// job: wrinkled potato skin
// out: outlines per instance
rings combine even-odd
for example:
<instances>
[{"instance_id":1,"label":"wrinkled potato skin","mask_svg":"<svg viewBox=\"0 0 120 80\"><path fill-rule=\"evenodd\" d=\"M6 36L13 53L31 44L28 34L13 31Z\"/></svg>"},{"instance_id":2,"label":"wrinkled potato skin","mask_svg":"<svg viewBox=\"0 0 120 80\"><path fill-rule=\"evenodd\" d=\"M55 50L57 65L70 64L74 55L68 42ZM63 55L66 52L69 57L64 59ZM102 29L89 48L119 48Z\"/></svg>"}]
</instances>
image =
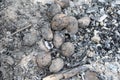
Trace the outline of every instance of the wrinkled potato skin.
<instances>
[{"instance_id":1,"label":"wrinkled potato skin","mask_svg":"<svg viewBox=\"0 0 120 80\"><path fill-rule=\"evenodd\" d=\"M63 55L67 57L71 56L74 52L74 45L73 44L69 42L65 42L62 46L61 48L62 52Z\"/></svg>"},{"instance_id":2,"label":"wrinkled potato skin","mask_svg":"<svg viewBox=\"0 0 120 80\"><path fill-rule=\"evenodd\" d=\"M56 72L60 71L63 67L64 66L64 62L63 59L59 58L55 58L57 59L52 60L52 62L49 68L50 72Z\"/></svg>"},{"instance_id":3,"label":"wrinkled potato skin","mask_svg":"<svg viewBox=\"0 0 120 80\"><path fill-rule=\"evenodd\" d=\"M42 52L36 56L36 61L39 67L42 68L50 64L51 60L51 54L49 52L45 53L47 52Z\"/></svg>"},{"instance_id":4,"label":"wrinkled potato skin","mask_svg":"<svg viewBox=\"0 0 120 80\"><path fill-rule=\"evenodd\" d=\"M55 30L61 30L65 28L65 26L66 28L68 24L68 20L64 17L67 15L63 14L59 14L55 15L55 16L52 21L52 29Z\"/></svg>"},{"instance_id":5,"label":"wrinkled potato skin","mask_svg":"<svg viewBox=\"0 0 120 80\"><path fill-rule=\"evenodd\" d=\"M54 34L53 43L56 48L58 48L63 44L64 40L65 39L61 36L63 35L59 35L61 34L57 32L55 33Z\"/></svg>"},{"instance_id":6,"label":"wrinkled potato skin","mask_svg":"<svg viewBox=\"0 0 120 80\"><path fill-rule=\"evenodd\" d=\"M67 17L69 21L68 27L66 28L69 33L74 34L78 32L78 22L76 18L71 16L70 16L68 17Z\"/></svg>"}]
</instances>

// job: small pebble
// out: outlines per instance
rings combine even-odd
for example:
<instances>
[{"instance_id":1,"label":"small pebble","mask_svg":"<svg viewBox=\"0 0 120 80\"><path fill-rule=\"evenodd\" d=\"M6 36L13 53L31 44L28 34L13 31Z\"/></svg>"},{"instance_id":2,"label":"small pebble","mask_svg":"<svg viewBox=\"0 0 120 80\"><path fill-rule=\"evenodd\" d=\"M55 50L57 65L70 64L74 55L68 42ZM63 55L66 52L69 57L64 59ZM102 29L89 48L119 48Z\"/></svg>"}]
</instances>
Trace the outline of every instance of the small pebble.
<instances>
[{"instance_id":1,"label":"small pebble","mask_svg":"<svg viewBox=\"0 0 120 80\"><path fill-rule=\"evenodd\" d=\"M89 17L82 17L82 18L78 20L79 27L85 27L89 26L90 22L91 21Z\"/></svg>"},{"instance_id":2,"label":"small pebble","mask_svg":"<svg viewBox=\"0 0 120 80\"><path fill-rule=\"evenodd\" d=\"M90 39L93 41L99 43L101 39L98 34L99 31L94 30L94 36Z\"/></svg>"},{"instance_id":3,"label":"small pebble","mask_svg":"<svg viewBox=\"0 0 120 80\"><path fill-rule=\"evenodd\" d=\"M46 66L50 64L51 60L51 54L48 52L40 52L36 57L36 61L37 63L40 68L44 68Z\"/></svg>"},{"instance_id":4,"label":"small pebble","mask_svg":"<svg viewBox=\"0 0 120 80\"><path fill-rule=\"evenodd\" d=\"M89 57L93 57L95 55L95 51L92 51L88 50L87 53L88 58Z\"/></svg>"},{"instance_id":5,"label":"small pebble","mask_svg":"<svg viewBox=\"0 0 120 80\"><path fill-rule=\"evenodd\" d=\"M52 60L52 62L49 68L50 72L56 72L60 71L63 67L64 66L64 62L63 59L59 58L55 58L57 59Z\"/></svg>"},{"instance_id":6,"label":"small pebble","mask_svg":"<svg viewBox=\"0 0 120 80\"><path fill-rule=\"evenodd\" d=\"M92 37L91 40L95 42L99 43L101 39L98 35L96 35Z\"/></svg>"},{"instance_id":7,"label":"small pebble","mask_svg":"<svg viewBox=\"0 0 120 80\"><path fill-rule=\"evenodd\" d=\"M74 52L74 48L76 48L73 46L75 45L70 42L66 42L62 45L61 50L63 55L67 57L71 56Z\"/></svg>"}]
</instances>

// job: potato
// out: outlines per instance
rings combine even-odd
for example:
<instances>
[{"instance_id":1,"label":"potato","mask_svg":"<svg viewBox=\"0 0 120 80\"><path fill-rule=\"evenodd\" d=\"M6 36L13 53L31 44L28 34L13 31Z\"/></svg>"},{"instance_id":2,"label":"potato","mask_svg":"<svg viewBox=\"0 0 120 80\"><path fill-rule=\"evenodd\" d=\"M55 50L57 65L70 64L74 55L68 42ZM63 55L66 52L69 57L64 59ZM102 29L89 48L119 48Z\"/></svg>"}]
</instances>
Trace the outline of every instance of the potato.
<instances>
[{"instance_id":1,"label":"potato","mask_svg":"<svg viewBox=\"0 0 120 80\"><path fill-rule=\"evenodd\" d=\"M48 17L50 17L50 18L55 16L57 14L61 13L61 9L60 5L59 5L55 3L51 4L52 5L48 8L47 13Z\"/></svg>"},{"instance_id":2,"label":"potato","mask_svg":"<svg viewBox=\"0 0 120 80\"><path fill-rule=\"evenodd\" d=\"M55 0L55 3L59 4L62 8L65 8L69 6L69 4L70 0Z\"/></svg>"},{"instance_id":3,"label":"potato","mask_svg":"<svg viewBox=\"0 0 120 80\"><path fill-rule=\"evenodd\" d=\"M74 45L70 42L66 42L62 45L61 50L63 55L67 57L71 56L74 52Z\"/></svg>"},{"instance_id":4,"label":"potato","mask_svg":"<svg viewBox=\"0 0 120 80\"><path fill-rule=\"evenodd\" d=\"M50 64L51 60L51 54L48 52L40 52L36 57L36 61L37 63L40 68L44 68L46 66Z\"/></svg>"},{"instance_id":5,"label":"potato","mask_svg":"<svg viewBox=\"0 0 120 80\"><path fill-rule=\"evenodd\" d=\"M24 43L23 41L24 45L29 46L31 46L36 43L37 39L37 35L38 34L34 33L30 32L32 33L26 33L23 38Z\"/></svg>"},{"instance_id":6,"label":"potato","mask_svg":"<svg viewBox=\"0 0 120 80\"><path fill-rule=\"evenodd\" d=\"M45 40L49 40L49 41L53 39L53 33L51 29L49 24L46 23L41 29L42 36Z\"/></svg>"},{"instance_id":7,"label":"potato","mask_svg":"<svg viewBox=\"0 0 120 80\"><path fill-rule=\"evenodd\" d=\"M64 14L58 14L54 16L51 23L53 31L54 30L61 30L65 28L66 26L67 28L68 22L68 18L65 18L66 15Z\"/></svg>"},{"instance_id":8,"label":"potato","mask_svg":"<svg viewBox=\"0 0 120 80\"><path fill-rule=\"evenodd\" d=\"M99 80L96 73L92 71L87 71L85 74L85 80Z\"/></svg>"},{"instance_id":9,"label":"potato","mask_svg":"<svg viewBox=\"0 0 120 80\"><path fill-rule=\"evenodd\" d=\"M63 67L64 66L64 62L63 59L59 58L55 58L57 59L52 60L52 62L49 68L50 72L56 72L60 71Z\"/></svg>"},{"instance_id":10,"label":"potato","mask_svg":"<svg viewBox=\"0 0 120 80\"><path fill-rule=\"evenodd\" d=\"M78 32L78 22L76 18L71 16L69 16L65 18L68 18L69 22L68 27L66 28L69 33L74 34Z\"/></svg>"},{"instance_id":11,"label":"potato","mask_svg":"<svg viewBox=\"0 0 120 80\"><path fill-rule=\"evenodd\" d=\"M63 35L58 32L55 32L54 34L53 43L56 48L58 48L63 44L64 40L63 36L61 36Z\"/></svg>"},{"instance_id":12,"label":"potato","mask_svg":"<svg viewBox=\"0 0 120 80\"><path fill-rule=\"evenodd\" d=\"M82 17L82 18L78 20L79 27L85 27L89 26L90 22L90 18L88 17Z\"/></svg>"},{"instance_id":13,"label":"potato","mask_svg":"<svg viewBox=\"0 0 120 80\"><path fill-rule=\"evenodd\" d=\"M64 14L58 14L53 18L52 23L52 29L54 30L58 30L67 29L68 32L72 34L75 34L78 30L78 22L76 18L71 16L68 16Z\"/></svg>"}]
</instances>

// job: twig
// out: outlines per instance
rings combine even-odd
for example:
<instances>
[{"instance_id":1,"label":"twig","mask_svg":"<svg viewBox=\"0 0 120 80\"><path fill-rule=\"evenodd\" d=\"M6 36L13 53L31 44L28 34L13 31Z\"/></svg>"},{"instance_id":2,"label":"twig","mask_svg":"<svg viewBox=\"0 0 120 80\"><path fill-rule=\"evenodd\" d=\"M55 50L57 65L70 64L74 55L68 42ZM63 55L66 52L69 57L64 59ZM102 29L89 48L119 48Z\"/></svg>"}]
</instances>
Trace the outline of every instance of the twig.
<instances>
[{"instance_id":1,"label":"twig","mask_svg":"<svg viewBox=\"0 0 120 80\"><path fill-rule=\"evenodd\" d=\"M24 30L32 26L31 25L30 23L28 26L22 28L11 34L11 36L15 35L15 34Z\"/></svg>"},{"instance_id":2,"label":"twig","mask_svg":"<svg viewBox=\"0 0 120 80\"><path fill-rule=\"evenodd\" d=\"M18 30L10 35L8 36L12 36L19 32L20 32L32 26L31 25L30 23L29 25L22 28ZM4 36L1 40L0 38L0 42L6 38Z\"/></svg>"},{"instance_id":3,"label":"twig","mask_svg":"<svg viewBox=\"0 0 120 80\"><path fill-rule=\"evenodd\" d=\"M76 67L76 68L65 71L63 71L57 74L53 74L48 76L42 79L45 80L57 80L66 79L74 76L79 73L81 73L89 69L85 66L80 66Z\"/></svg>"}]
</instances>

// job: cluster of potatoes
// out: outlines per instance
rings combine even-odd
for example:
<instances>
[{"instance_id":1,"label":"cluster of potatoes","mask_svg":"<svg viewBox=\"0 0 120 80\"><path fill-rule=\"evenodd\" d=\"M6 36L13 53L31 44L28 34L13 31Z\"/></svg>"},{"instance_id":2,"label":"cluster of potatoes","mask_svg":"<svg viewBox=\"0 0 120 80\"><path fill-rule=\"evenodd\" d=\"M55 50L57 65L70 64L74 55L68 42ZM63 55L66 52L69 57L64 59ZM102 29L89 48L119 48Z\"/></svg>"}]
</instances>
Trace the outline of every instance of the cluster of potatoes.
<instances>
[{"instance_id":1,"label":"cluster of potatoes","mask_svg":"<svg viewBox=\"0 0 120 80\"><path fill-rule=\"evenodd\" d=\"M56 48L60 50L61 51L61 55L65 56L66 57L70 57L73 53L74 55L74 52L75 48L73 43L71 42L65 42L65 37L60 32L64 30L66 30L70 35L73 34L73 35L77 33L78 31L78 27L80 24L82 28L83 27L88 26L90 22L90 18L89 17L85 17L78 20L75 17L66 15L67 14L62 13L62 9L63 9L69 6L69 0L55 0L55 4L54 2L48 9L47 11L47 15L51 20L52 18L51 23L47 24L45 24L45 25L41 27L41 34L43 38L42 40L38 42L39 47L41 50L36 57L36 61L39 67L42 68L46 67L47 66L49 67L49 71L52 72L57 72L61 70L64 66L64 62L62 58L58 57L52 60L51 52L46 48L43 42L43 40L50 41L52 41L54 46L54 48ZM30 45L32 45L31 43ZM85 20L82 20L83 19Z\"/></svg>"}]
</instances>

